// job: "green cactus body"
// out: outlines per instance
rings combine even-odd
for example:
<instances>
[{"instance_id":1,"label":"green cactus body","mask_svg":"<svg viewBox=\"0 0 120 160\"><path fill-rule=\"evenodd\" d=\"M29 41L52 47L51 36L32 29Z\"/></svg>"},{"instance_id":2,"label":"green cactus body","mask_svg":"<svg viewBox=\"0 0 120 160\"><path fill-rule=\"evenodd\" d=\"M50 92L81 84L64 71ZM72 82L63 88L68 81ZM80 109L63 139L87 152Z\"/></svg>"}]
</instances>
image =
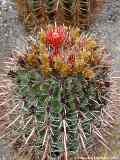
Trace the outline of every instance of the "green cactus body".
<instances>
[{"instance_id":1,"label":"green cactus body","mask_svg":"<svg viewBox=\"0 0 120 160\"><path fill-rule=\"evenodd\" d=\"M96 122L96 127L100 128L100 118L96 119L101 113L101 111L105 104L101 97L98 97L98 91L95 89L96 87L95 83L87 81L80 75L79 77L73 77L66 79L57 79L51 78L44 80L37 72L35 73L29 72L29 74L24 71L17 71L17 78L19 94L27 100L24 107L31 116L32 114L36 117L37 125L36 132L37 138L34 142L34 147L39 151L44 151L45 147L49 148L48 154L47 156L50 157L55 158L65 151L64 143L66 143L67 151L73 153L78 152L84 149L84 145L87 147L92 143L93 136L92 138L91 127L95 120ZM99 101L99 104L91 100L91 97L97 101ZM26 88L22 89L23 88L19 87L26 84ZM26 113L23 108L23 113L26 114ZM46 146L48 142L50 147ZM44 145L43 143L44 140Z\"/></svg>"}]
</instances>

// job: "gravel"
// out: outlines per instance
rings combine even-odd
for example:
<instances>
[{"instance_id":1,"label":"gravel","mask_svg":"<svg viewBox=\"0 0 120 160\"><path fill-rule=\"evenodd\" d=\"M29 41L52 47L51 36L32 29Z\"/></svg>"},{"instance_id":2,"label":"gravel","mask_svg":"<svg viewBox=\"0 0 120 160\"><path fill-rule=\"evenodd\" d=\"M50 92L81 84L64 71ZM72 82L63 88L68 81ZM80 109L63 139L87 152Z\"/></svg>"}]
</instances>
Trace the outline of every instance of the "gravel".
<instances>
[{"instance_id":1,"label":"gravel","mask_svg":"<svg viewBox=\"0 0 120 160\"><path fill-rule=\"evenodd\" d=\"M1 144L0 142L0 160L13 160L11 156L10 150L7 146L6 144Z\"/></svg>"},{"instance_id":2,"label":"gravel","mask_svg":"<svg viewBox=\"0 0 120 160\"><path fill-rule=\"evenodd\" d=\"M17 48L24 49L24 44L25 44L23 40L25 35L24 28L21 24L17 16L17 14L15 8L15 3L9 0L0 0L0 56L3 55L10 53L12 50Z\"/></svg>"},{"instance_id":3,"label":"gravel","mask_svg":"<svg viewBox=\"0 0 120 160\"><path fill-rule=\"evenodd\" d=\"M120 0L106 0L102 10L96 18L96 19L92 25L91 25L89 30L93 32L105 46L110 53L111 53L113 61L112 64L112 72L113 70L112 82L113 84L111 88L115 94L112 98L113 102L114 103L109 105L113 105L117 110L120 106L120 84L120 59ZM112 136L110 140L109 138L108 146L111 148L112 152L113 153L111 153L104 149L106 148L102 148L102 152L99 156L105 158L103 159L118 160L120 159L120 116L118 116L118 117L115 122L116 126L111 130L112 134ZM119 115L119 114L119 110L117 114ZM114 76L115 74L115 78Z\"/></svg>"},{"instance_id":4,"label":"gravel","mask_svg":"<svg viewBox=\"0 0 120 160\"><path fill-rule=\"evenodd\" d=\"M99 38L101 42L102 39L102 42L109 51L111 54L113 58L113 66L112 66L114 71L119 71L120 69L120 0L106 0L105 5L104 5L101 13L97 16L95 21L94 24L91 25L90 30L91 31L97 35ZM119 75L120 77L120 72Z\"/></svg>"},{"instance_id":5,"label":"gravel","mask_svg":"<svg viewBox=\"0 0 120 160\"><path fill-rule=\"evenodd\" d=\"M7 0L0 0L0 57L4 57L12 52L12 50L21 48L19 49L23 50L25 48L24 44L25 44L23 40L24 40L25 35L24 28L20 22L17 16L17 13L15 9L15 3L13 1ZM0 160L13 160L13 156L12 158L10 149L5 143L0 140ZM1 59L0 60L0 72L2 69L3 65Z\"/></svg>"}]
</instances>

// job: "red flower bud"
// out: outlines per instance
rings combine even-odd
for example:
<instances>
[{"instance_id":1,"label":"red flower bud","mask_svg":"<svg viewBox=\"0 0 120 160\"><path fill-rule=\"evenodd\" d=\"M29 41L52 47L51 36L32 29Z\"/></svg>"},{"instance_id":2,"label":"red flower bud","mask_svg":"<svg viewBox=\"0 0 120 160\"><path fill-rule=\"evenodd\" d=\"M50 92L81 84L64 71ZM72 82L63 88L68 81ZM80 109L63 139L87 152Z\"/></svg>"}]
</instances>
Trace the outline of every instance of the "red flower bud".
<instances>
[{"instance_id":1,"label":"red flower bud","mask_svg":"<svg viewBox=\"0 0 120 160\"><path fill-rule=\"evenodd\" d=\"M63 27L57 27L52 30L47 32L46 39L47 44L50 44L53 48L57 48L60 47L60 46L63 42L65 38L65 34L64 29Z\"/></svg>"}]
</instances>

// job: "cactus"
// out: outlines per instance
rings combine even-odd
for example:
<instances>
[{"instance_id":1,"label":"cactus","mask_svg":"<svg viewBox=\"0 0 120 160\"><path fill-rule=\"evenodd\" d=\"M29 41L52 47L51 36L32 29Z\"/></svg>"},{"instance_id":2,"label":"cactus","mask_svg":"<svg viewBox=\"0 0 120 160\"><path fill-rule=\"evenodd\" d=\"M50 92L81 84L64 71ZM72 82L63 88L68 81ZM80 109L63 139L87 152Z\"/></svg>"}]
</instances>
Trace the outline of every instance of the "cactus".
<instances>
[{"instance_id":1,"label":"cactus","mask_svg":"<svg viewBox=\"0 0 120 160\"><path fill-rule=\"evenodd\" d=\"M68 25L80 26L82 29L89 25L90 22L94 13L96 7L95 3L98 3L98 0L91 1L91 0L51 0L31 0L33 1L23 0L25 1L24 5L26 5L26 13L28 9L27 9L28 7L30 11L27 15L25 19L26 21L26 19L32 21L30 22L36 26L34 27L38 27L41 25L43 28L45 24L53 23L57 22L57 24L63 24L70 26ZM20 5L22 2L18 0L17 1L17 5L21 12L22 8L20 6ZM28 24L30 24L29 22Z\"/></svg>"},{"instance_id":2,"label":"cactus","mask_svg":"<svg viewBox=\"0 0 120 160\"><path fill-rule=\"evenodd\" d=\"M104 127L111 124L103 118L106 113L107 117L112 118L111 114L107 111L108 91L110 84L108 76L110 70L110 66L106 61L109 55L104 49L100 48L95 38L86 32L81 34L78 28L73 28L62 26L53 26L49 25L46 30L42 29L35 41L31 40L26 53L20 53L13 57L11 62L12 66L9 70L8 75L8 79L12 81L13 88L12 89L13 96L12 101L14 100L15 107L11 108L8 114L12 122L5 128L5 135L0 137L12 137L13 139L8 142L19 149L19 153L24 152L27 148L42 160L49 159L56 159L60 157L68 160L71 155L75 155L83 151L89 158L89 148L93 143L95 139L105 146L109 149L105 140L101 133L101 129L105 131ZM7 115L0 118L1 119ZM6 134L9 133L9 136Z\"/></svg>"}]
</instances>

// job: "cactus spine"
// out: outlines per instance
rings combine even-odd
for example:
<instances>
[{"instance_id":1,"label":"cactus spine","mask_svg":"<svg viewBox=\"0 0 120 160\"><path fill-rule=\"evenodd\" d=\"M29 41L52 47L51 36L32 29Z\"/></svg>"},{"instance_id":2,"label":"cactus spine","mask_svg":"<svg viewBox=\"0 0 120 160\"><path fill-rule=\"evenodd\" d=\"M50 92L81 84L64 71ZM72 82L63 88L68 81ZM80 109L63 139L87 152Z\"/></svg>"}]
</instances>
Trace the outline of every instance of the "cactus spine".
<instances>
[{"instance_id":1,"label":"cactus spine","mask_svg":"<svg viewBox=\"0 0 120 160\"><path fill-rule=\"evenodd\" d=\"M89 148L91 144L93 144L95 137L101 143L109 149L106 142L101 133L101 129L104 129L105 126L110 124L102 117L105 113L108 117L112 116L105 110L107 109L108 91L110 84L109 80L107 78L110 66L106 63L106 59L108 56L105 50L99 48L95 39L87 34L80 34L79 28L68 28L64 26L48 26L48 31L42 29L37 42L33 41L25 54L21 54L13 58L12 62L16 69L8 71L8 76L11 77L15 85L14 87L16 92L14 98L16 106L9 114L13 121L6 127L6 131L10 132L14 138L11 143L16 145L17 141L19 144L20 151L24 151L27 145L30 150L34 151L34 155L39 156L39 159L56 159L62 156L65 160L69 159L71 154L73 155L84 151L87 157L89 157ZM17 105L19 99L21 103ZM98 67L100 64L101 68Z\"/></svg>"}]
</instances>

